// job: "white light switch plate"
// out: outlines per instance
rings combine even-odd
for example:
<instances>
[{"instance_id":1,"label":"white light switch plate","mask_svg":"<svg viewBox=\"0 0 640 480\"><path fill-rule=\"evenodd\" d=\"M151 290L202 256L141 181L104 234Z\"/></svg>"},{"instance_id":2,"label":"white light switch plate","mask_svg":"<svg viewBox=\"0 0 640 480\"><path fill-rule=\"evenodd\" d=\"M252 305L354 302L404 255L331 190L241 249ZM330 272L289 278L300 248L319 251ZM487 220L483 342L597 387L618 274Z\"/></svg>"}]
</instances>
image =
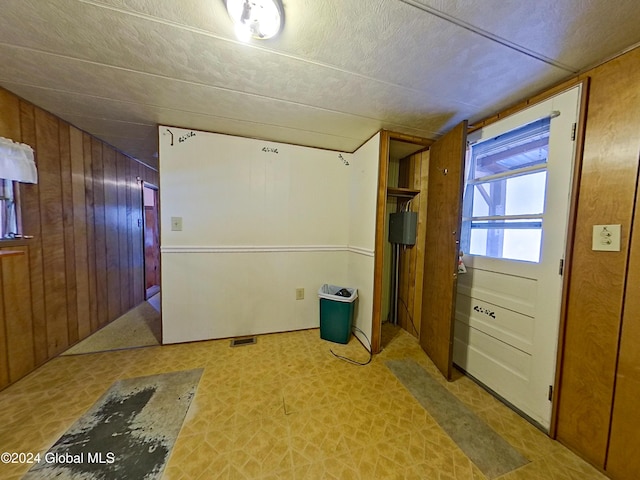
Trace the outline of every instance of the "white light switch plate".
<instances>
[{"instance_id":1,"label":"white light switch plate","mask_svg":"<svg viewBox=\"0 0 640 480\"><path fill-rule=\"evenodd\" d=\"M620 251L620 245L621 225L594 225L593 227L592 250L597 251Z\"/></svg>"},{"instance_id":2,"label":"white light switch plate","mask_svg":"<svg viewBox=\"0 0 640 480\"><path fill-rule=\"evenodd\" d=\"M171 217L171 230L174 231L182 231L182 217Z\"/></svg>"}]
</instances>

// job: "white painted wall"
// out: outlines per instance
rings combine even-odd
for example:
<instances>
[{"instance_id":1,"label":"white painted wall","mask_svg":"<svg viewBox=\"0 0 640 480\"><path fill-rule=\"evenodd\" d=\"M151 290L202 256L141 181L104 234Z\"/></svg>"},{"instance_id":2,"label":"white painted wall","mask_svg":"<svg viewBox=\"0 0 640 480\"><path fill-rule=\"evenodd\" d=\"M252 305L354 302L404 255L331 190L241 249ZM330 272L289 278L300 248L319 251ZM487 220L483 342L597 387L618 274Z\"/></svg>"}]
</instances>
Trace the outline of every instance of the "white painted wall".
<instances>
[{"instance_id":1,"label":"white painted wall","mask_svg":"<svg viewBox=\"0 0 640 480\"><path fill-rule=\"evenodd\" d=\"M180 144L179 139L190 131L171 127L174 136L174 145L170 146L170 136L161 134L159 157L161 171L162 229L163 246L190 246L287 245L346 245L348 241L348 209L346 193L349 180L349 170L338 157L336 152L198 131ZM183 220L183 232L172 232L169 227L172 216L181 216ZM278 153L263 152L262 148L275 149ZM350 158L350 154L343 153L343 157Z\"/></svg>"},{"instance_id":2,"label":"white painted wall","mask_svg":"<svg viewBox=\"0 0 640 480\"><path fill-rule=\"evenodd\" d=\"M325 282L345 282L347 266L346 251L323 252L187 253L162 253L162 299L163 343L172 343L266 333L318 327L319 321L317 290ZM295 287L305 287L305 300L295 301Z\"/></svg>"},{"instance_id":3,"label":"white painted wall","mask_svg":"<svg viewBox=\"0 0 640 480\"><path fill-rule=\"evenodd\" d=\"M354 324L366 334L368 340L371 340L372 322L375 242L376 214L380 137L378 133L354 153L350 161L349 204L349 225L348 232L349 252L347 274L347 280L350 286L358 288L359 296ZM363 344L368 345L364 339Z\"/></svg>"},{"instance_id":4,"label":"white painted wall","mask_svg":"<svg viewBox=\"0 0 640 480\"><path fill-rule=\"evenodd\" d=\"M163 342L171 343L309 328L319 326L318 290L324 282L358 287L360 296L356 323L370 338L373 282L373 252L379 140L376 136L354 155L211 133L160 126L159 132L161 223ZM171 231L171 217L182 217L182 231ZM305 288L305 300L294 300L297 287Z\"/></svg>"}]
</instances>

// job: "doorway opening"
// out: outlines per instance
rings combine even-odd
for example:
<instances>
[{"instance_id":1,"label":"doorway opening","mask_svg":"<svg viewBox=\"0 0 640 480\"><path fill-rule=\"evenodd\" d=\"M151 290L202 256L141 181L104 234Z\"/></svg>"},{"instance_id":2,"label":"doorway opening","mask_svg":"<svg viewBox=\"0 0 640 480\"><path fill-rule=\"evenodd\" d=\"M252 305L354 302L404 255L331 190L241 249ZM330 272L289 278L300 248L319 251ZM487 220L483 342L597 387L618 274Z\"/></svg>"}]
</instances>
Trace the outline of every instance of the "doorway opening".
<instances>
[{"instance_id":1,"label":"doorway opening","mask_svg":"<svg viewBox=\"0 0 640 480\"><path fill-rule=\"evenodd\" d=\"M144 182L143 187L143 214L144 223L143 236L144 240L145 284L145 299L148 300L160 292L160 257L159 230L158 187Z\"/></svg>"},{"instance_id":2,"label":"doorway opening","mask_svg":"<svg viewBox=\"0 0 640 480\"><path fill-rule=\"evenodd\" d=\"M374 298L374 315L372 327L372 350L377 353L389 343L401 328L419 338L422 280L422 268L426 210L426 188L428 164L428 148L432 141L383 130L381 134L379 184L377 203ZM411 241L390 235L390 219L393 215L397 220L404 216L417 218L411 223Z\"/></svg>"}]
</instances>

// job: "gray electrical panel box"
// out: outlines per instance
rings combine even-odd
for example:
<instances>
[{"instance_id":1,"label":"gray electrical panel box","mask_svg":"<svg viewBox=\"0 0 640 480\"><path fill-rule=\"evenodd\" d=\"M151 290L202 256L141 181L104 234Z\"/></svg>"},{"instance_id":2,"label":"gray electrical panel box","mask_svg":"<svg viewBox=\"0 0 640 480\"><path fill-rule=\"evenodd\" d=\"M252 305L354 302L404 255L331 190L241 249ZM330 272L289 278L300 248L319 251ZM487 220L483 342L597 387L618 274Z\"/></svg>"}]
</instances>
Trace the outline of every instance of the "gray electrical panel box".
<instances>
[{"instance_id":1,"label":"gray electrical panel box","mask_svg":"<svg viewBox=\"0 0 640 480\"><path fill-rule=\"evenodd\" d=\"M404 245L415 245L416 241L417 221L417 213L410 211L403 211L390 214L389 225L389 242L392 243Z\"/></svg>"}]
</instances>

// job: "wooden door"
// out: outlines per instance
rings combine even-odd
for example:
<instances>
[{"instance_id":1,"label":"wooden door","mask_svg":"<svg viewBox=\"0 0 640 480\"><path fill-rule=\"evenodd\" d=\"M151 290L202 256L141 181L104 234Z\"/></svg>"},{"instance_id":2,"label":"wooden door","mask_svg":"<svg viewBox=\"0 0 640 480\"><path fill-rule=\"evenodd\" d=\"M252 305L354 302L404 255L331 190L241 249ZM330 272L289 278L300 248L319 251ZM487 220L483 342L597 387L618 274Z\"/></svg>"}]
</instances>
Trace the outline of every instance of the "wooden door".
<instances>
[{"instance_id":1,"label":"wooden door","mask_svg":"<svg viewBox=\"0 0 640 480\"><path fill-rule=\"evenodd\" d=\"M467 126L467 121L464 121L432 145L430 149L426 238L420 340L421 346L446 378L451 380L454 322L457 276L457 268L460 234L462 193Z\"/></svg>"}]
</instances>

